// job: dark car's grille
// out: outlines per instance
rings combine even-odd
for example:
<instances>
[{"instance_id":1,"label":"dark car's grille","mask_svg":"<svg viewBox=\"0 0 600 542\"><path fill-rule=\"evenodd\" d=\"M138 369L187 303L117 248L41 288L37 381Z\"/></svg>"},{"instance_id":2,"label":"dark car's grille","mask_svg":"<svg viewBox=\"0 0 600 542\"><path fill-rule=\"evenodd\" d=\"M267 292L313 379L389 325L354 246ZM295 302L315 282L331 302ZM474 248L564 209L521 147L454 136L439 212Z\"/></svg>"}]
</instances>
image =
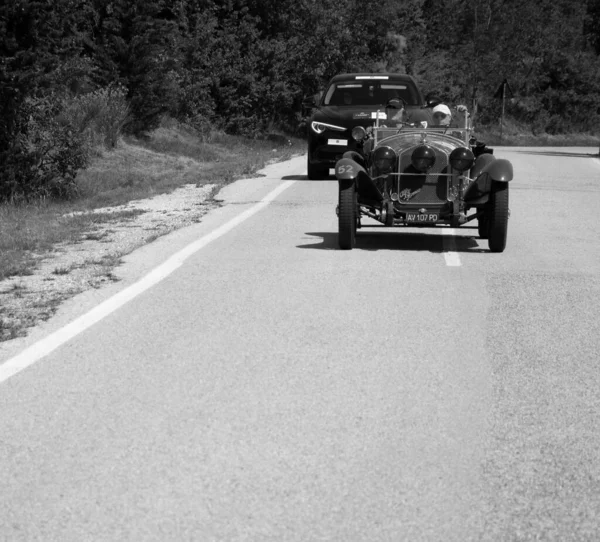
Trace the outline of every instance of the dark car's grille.
<instances>
[{"instance_id":1,"label":"dark car's grille","mask_svg":"<svg viewBox=\"0 0 600 542\"><path fill-rule=\"evenodd\" d=\"M337 161L342 157L343 153L349 150L356 150L355 145L341 146L331 146L328 145L317 148L316 154L316 158L323 161L329 160L332 161Z\"/></svg>"},{"instance_id":2,"label":"dark car's grille","mask_svg":"<svg viewBox=\"0 0 600 542\"><path fill-rule=\"evenodd\" d=\"M397 188L400 203L421 204L441 204L447 202L448 182L448 177L439 173L447 173L448 169L448 159L445 153L435 149L436 159L435 163L431 170L426 174L422 174L413 167L411 163L411 156L414 148L410 148L399 155L399 172L408 174L399 176Z\"/></svg>"}]
</instances>

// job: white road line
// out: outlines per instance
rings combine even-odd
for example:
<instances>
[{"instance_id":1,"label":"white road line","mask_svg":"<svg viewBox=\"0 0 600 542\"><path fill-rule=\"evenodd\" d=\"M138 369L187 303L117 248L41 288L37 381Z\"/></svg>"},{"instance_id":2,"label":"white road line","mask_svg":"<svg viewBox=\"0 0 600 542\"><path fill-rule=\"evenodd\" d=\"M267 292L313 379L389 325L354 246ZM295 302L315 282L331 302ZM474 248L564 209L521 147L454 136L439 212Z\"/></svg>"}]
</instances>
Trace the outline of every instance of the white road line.
<instances>
[{"instance_id":1,"label":"white road line","mask_svg":"<svg viewBox=\"0 0 600 542\"><path fill-rule=\"evenodd\" d=\"M292 180L283 183L269 193L258 203L205 236L191 243L176 253L163 263L151 271L135 283L106 300L85 314L43 339L32 345L16 356L10 359L0 366L0 382L3 382L40 360L59 347L115 311L171 274L183 264L186 260L211 242L227 233L264 208L285 190L296 182Z\"/></svg>"},{"instance_id":2,"label":"white road line","mask_svg":"<svg viewBox=\"0 0 600 542\"><path fill-rule=\"evenodd\" d=\"M444 250L444 258L446 262L446 266L453 267L457 267L462 265L459 254L456 251L455 228L442 228L442 232L444 236L443 244Z\"/></svg>"}]
</instances>

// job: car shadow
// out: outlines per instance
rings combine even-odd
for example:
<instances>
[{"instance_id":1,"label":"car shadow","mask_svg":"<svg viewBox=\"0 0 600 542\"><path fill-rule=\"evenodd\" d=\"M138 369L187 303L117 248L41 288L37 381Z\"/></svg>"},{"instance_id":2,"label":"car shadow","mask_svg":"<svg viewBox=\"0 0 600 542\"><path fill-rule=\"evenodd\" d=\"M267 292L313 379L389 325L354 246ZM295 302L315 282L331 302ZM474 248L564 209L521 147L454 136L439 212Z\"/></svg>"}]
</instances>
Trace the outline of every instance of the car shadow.
<instances>
[{"instance_id":1,"label":"car shadow","mask_svg":"<svg viewBox=\"0 0 600 542\"><path fill-rule=\"evenodd\" d=\"M523 150L516 150L515 153L531 155L550 156L564 157L585 158L598 158L598 153L593 154L591 153L569 152L561 151L545 151Z\"/></svg>"},{"instance_id":2,"label":"car shadow","mask_svg":"<svg viewBox=\"0 0 600 542\"><path fill-rule=\"evenodd\" d=\"M403 232L401 228L391 230L379 231L375 228L357 230L355 250L375 251L381 250L416 251L425 251L433 253L456 252L469 253L488 253L487 241L477 238L476 228L468 228L476 231L470 236L465 228L460 228L465 230L466 235L450 237L440 233L428 232ZM314 236L319 242L296 246L301 249L338 250L338 232L305 232L309 236Z\"/></svg>"},{"instance_id":3,"label":"car shadow","mask_svg":"<svg viewBox=\"0 0 600 542\"><path fill-rule=\"evenodd\" d=\"M283 175L282 180L290 180L303 181L316 182L336 180L335 176L332 175L327 177L323 177L322 179L313 179L315 180L308 179L308 175L287 175L289 176L284 176Z\"/></svg>"}]
</instances>

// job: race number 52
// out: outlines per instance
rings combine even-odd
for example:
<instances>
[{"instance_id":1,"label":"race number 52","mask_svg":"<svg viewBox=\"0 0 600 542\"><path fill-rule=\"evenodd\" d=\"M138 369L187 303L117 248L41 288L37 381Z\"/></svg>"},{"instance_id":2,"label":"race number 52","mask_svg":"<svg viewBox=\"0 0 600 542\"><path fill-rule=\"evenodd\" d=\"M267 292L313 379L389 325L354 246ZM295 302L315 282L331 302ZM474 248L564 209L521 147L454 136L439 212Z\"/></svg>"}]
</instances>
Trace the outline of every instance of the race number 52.
<instances>
[{"instance_id":1,"label":"race number 52","mask_svg":"<svg viewBox=\"0 0 600 542\"><path fill-rule=\"evenodd\" d=\"M353 165L349 164L342 164L337 167L337 172L339 175L348 174L352 174L354 170Z\"/></svg>"}]
</instances>

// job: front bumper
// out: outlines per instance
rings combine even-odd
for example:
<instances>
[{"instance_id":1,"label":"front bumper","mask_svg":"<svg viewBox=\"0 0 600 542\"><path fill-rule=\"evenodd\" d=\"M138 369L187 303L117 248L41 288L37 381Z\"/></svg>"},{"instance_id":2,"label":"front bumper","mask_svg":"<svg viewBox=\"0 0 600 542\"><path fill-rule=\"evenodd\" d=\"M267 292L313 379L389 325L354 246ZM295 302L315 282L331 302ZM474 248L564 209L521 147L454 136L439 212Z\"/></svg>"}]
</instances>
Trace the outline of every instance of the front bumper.
<instances>
[{"instance_id":1,"label":"front bumper","mask_svg":"<svg viewBox=\"0 0 600 542\"><path fill-rule=\"evenodd\" d=\"M353 151L362 152L362 145L353 140L349 130L342 132L331 132L327 131L321 134L313 134L309 139L308 153L310 164L328 165L332 169L338 160L342 158L343 154L348 151Z\"/></svg>"}]
</instances>

